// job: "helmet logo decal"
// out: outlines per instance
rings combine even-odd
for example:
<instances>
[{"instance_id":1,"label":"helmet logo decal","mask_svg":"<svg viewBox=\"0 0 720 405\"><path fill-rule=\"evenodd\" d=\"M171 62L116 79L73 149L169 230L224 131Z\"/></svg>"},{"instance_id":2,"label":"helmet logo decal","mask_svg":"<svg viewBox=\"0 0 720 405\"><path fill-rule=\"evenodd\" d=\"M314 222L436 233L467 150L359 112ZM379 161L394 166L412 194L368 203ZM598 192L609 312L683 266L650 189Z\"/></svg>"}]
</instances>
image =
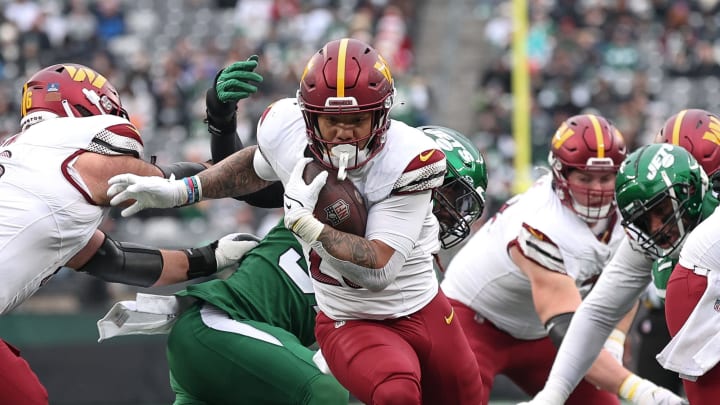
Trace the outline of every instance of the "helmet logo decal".
<instances>
[{"instance_id":1,"label":"helmet logo decal","mask_svg":"<svg viewBox=\"0 0 720 405\"><path fill-rule=\"evenodd\" d=\"M680 130L685 114L689 111L687 110L681 110L677 115L677 117L673 125L672 136L672 141L671 143L675 145L679 145Z\"/></svg>"},{"instance_id":2,"label":"helmet logo decal","mask_svg":"<svg viewBox=\"0 0 720 405\"><path fill-rule=\"evenodd\" d=\"M648 180L653 180L661 170L672 167L675 162L674 156L669 152L672 151L672 146L660 148L649 163L648 172L646 176Z\"/></svg>"},{"instance_id":3,"label":"helmet logo decal","mask_svg":"<svg viewBox=\"0 0 720 405\"><path fill-rule=\"evenodd\" d=\"M596 137L597 147L597 158L605 158L605 148L603 134L598 117L592 114L587 115L591 122Z\"/></svg>"},{"instance_id":4,"label":"helmet logo decal","mask_svg":"<svg viewBox=\"0 0 720 405\"><path fill-rule=\"evenodd\" d=\"M27 111L32 107L32 91L28 90L28 85L26 82L23 87L23 94L21 104L21 116L24 117L27 115Z\"/></svg>"},{"instance_id":5,"label":"helmet logo decal","mask_svg":"<svg viewBox=\"0 0 720 405\"><path fill-rule=\"evenodd\" d=\"M389 68L387 63L384 58L380 55L378 55L378 61L374 64L374 68L380 72L388 81L388 82L392 83L393 81L392 75Z\"/></svg>"},{"instance_id":6,"label":"helmet logo decal","mask_svg":"<svg viewBox=\"0 0 720 405\"><path fill-rule=\"evenodd\" d=\"M564 122L563 122L556 132L552 140L552 144L554 148L559 149L567 139L573 135L574 131Z\"/></svg>"},{"instance_id":7,"label":"helmet logo decal","mask_svg":"<svg viewBox=\"0 0 720 405\"><path fill-rule=\"evenodd\" d=\"M345 82L346 58L347 50L349 39L345 38L340 41L338 53L337 74L337 97L345 97Z\"/></svg>"},{"instance_id":8,"label":"helmet logo decal","mask_svg":"<svg viewBox=\"0 0 720 405\"><path fill-rule=\"evenodd\" d=\"M310 59L306 65L302 74L300 81L302 82L305 78L308 72L311 68L313 64L313 60L315 59Z\"/></svg>"},{"instance_id":9,"label":"helmet logo decal","mask_svg":"<svg viewBox=\"0 0 720 405\"><path fill-rule=\"evenodd\" d=\"M77 67L64 65L65 69L74 81L82 82L86 80L90 82L92 86L93 86L99 89L108 81L105 77L90 69L80 68L78 69Z\"/></svg>"},{"instance_id":10,"label":"helmet logo decal","mask_svg":"<svg viewBox=\"0 0 720 405\"><path fill-rule=\"evenodd\" d=\"M709 116L710 120L709 125L709 130L703 135L703 139L707 140L716 144L720 146L720 121L716 116Z\"/></svg>"}]
</instances>

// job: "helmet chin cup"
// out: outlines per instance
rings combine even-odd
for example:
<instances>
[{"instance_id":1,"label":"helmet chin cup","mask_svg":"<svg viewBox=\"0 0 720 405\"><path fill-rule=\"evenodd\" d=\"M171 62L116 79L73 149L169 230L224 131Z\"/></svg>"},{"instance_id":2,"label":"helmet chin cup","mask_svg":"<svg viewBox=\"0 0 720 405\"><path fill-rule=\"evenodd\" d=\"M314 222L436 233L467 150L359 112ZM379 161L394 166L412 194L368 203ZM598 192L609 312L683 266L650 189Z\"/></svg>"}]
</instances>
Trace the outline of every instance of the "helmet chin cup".
<instances>
[{"instance_id":1,"label":"helmet chin cup","mask_svg":"<svg viewBox=\"0 0 720 405\"><path fill-rule=\"evenodd\" d=\"M356 162L368 160L367 159L368 154L366 150L360 150L356 144L350 143L345 144L339 144L334 146L329 150L329 154L332 165L338 169L337 179L343 181L347 176L347 168L350 161Z\"/></svg>"}]
</instances>

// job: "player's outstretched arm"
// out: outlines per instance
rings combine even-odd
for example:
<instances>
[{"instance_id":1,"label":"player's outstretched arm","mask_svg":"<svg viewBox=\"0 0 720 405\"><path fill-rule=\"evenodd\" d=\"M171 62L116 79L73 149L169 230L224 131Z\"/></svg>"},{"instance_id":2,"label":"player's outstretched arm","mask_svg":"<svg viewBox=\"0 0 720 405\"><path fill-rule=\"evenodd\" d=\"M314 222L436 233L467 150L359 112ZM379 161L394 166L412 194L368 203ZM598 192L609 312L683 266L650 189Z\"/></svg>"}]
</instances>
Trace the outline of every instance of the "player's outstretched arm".
<instances>
[{"instance_id":1,"label":"player's outstretched arm","mask_svg":"<svg viewBox=\"0 0 720 405\"><path fill-rule=\"evenodd\" d=\"M147 287L168 285L210 275L229 266L236 265L243 255L253 248L259 243L259 239L253 235L241 233L233 233L202 247L179 250L161 250L132 243L115 241L100 231L96 231L88 245L69 262L67 266L111 282Z\"/></svg>"},{"instance_id":2,"label":"player's outstretched arm","mask_svg":"<svg viewBox=\"0 0 720 405\"><path fill-rule=\"evenodd\" d=\"M135 200L130 206L122 211L122 216L129 216L147 208L171 208L195 203L204 198L218 198L231 197L248 194L269 186L272 182L265 181L258 177L253 168L253 156L257 147L251 146L234 153L224 160L195 176L187 177L178 180L155 177L144 177L128 173L114 176L107 182L110 186L107 193L111 197L110 204L116 206Z\"/></svg>"},{"instance_id":3,"label":"player's outstretched arm","mask_svg":"<svg viewBox=\"0 0 720 405\"><path fill-rule=\"evenodd\" d=\"M262 77L253 70L257 68L258 57L254 55L247 60L236 62L221 70L216 77L212 85L206 92L206 111L208 131L211 135L211 154L213 162L220 162L235 152L244 148L242 141L237 135L237 119L236 112L237 102L248 97L258 89L252 84L262 82ZM233 197L251 205L263 208L277 208L282 207L283 195L284 190L281 182L277 181L270 186L254 193Z\"/></svg>"}]
</instances>

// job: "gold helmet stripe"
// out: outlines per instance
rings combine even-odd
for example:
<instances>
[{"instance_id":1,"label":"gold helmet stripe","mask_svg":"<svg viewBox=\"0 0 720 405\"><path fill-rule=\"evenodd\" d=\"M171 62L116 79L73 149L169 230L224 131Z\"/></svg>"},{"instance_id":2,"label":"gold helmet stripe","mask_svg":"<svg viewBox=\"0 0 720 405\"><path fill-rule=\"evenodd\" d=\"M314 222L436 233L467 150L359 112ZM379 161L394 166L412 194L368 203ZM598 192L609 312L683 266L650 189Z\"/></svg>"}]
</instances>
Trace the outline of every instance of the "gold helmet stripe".
<instances>
[{"instance_id":1,"label":"gold helmet stripe","mask_svg":"<svg viewBox=\"0 0 720 405\"><path fill-rule=\"evenodd\" d=\"M605 158L605 150L604 139L601 126L597 116L588 113L588 117L591 121L596 138L597 148L598 148L597 155L598 158Z\"/></svg>"},{"instance_id":2,"label":"gold helmet stripe","mask_svg":"<svg viewBox=\"0 0 720 405\"><path fill-rule=\"evenodd\" d=\"M681 110L677 115L677 117L673 125L672 135L671 140L671 144L675 145L679 145L680 139L679 140L680 135L680 131L684 117L688 110Z\"/></svg>"},{"instance_id":3,"label":"gold helmet stripe","mask_svg":"<svg viewBox=\"0 0 720 405\"><path fill-rule=\"evenodd\" d=\"M349 39L345 38L340 41L338 53L337 74L337 97L345 97L345 69L347 49L349 41Z\"/></svg>"}]
</instances>

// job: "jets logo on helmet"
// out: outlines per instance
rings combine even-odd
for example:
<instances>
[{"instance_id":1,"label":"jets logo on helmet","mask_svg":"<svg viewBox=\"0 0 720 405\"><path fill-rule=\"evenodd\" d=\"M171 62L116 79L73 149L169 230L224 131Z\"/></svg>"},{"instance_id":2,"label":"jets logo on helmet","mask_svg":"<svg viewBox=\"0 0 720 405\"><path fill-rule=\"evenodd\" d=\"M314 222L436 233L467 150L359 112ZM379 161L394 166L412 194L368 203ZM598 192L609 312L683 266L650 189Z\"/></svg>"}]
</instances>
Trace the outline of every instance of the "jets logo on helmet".
<instances>
[{"instance_id":1,"label":"jets logo on helmet","mask_svg":"<svg viewBox=\"0 0 720 405\"><path fill-rule=\"evenodd\" d=\"M484 194L487 187L487 173L484 159L475 146L463 135L456 131L449 128L437 126L418 127L439 146L446 156L447 168L443 185L433 191L433 212L438 219L440 226L440 239L442 247L447 249L460 243L471 233L471 224L480 217L484 209Z\"/></svg>"},{"instance_id":2,"label":"jets logo on helmet","mask_svg":"<svg viewBox=\"0 0 720 405\"><path fill-rule=\"evenodd\" d=\"M623 219L622 223L633 242L633 246L655 258L666 257L677 253L689 232L700 222L706 204L711 204L710 197L707 177L703 169L689 152L683 148L669 144L652 144L641 148L629 155L617 174L615 187L618 205Z\"/></svg>"}]
</instances>

